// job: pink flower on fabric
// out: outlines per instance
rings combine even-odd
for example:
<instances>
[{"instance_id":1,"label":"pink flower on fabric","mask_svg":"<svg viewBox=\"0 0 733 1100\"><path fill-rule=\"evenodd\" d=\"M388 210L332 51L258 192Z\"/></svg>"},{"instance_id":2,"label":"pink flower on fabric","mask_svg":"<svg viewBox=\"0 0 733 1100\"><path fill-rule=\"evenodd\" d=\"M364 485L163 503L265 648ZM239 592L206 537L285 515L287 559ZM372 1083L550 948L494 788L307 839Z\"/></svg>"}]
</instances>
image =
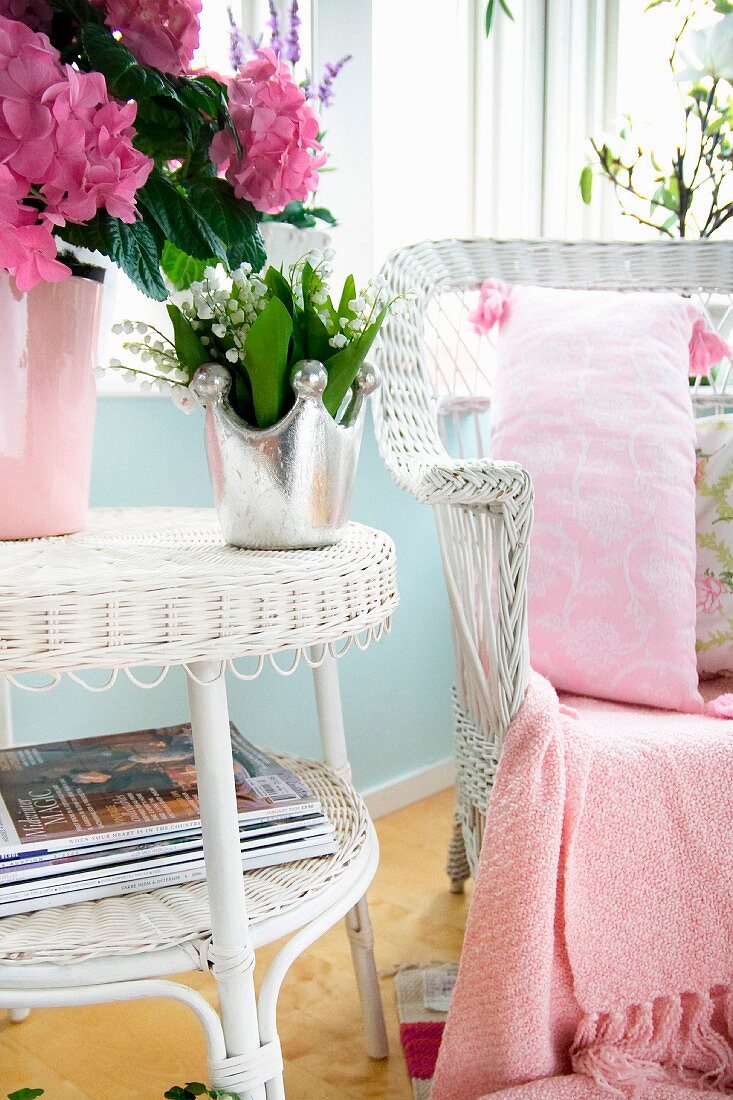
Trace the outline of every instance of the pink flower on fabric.
<instances>
[{"instance_id":1,"label":"pink flower on fabric","mask_svg":"<svg viewBox=\"0 0 733 1100\"><path fill-rule=\"evenodd\" d=\"M468 320L475 332L480 335L485 335L498 323L504 319L508 308L511 289L504 283L498 280L486 279L481 286L479 293L479 300L474 310L469 313Z\"/></svg>"},{"instance_id":2,"label":"pink flower on fabric","mask_svg":"<svg viewBox=\"0 0 733 1100\"><path fill-rule=\"evenodd\" d=\"M0 15L7 18L20 21L35 31L47 31L51 28L52 10L46 0L0 0Z\"/></svg>"},{"instance_id":3,"label":"pink flower on fabric","mask_svg":"<svg viewBox=\"0 0 733 1100\"><path fill-rule=\"evenodd\" d=\"M706 712L709 716L724 719L733 719L733 694L727 693L719 696L709 701L706 706Z\"/></svg>"},{"instance_id":4,"label":"pink flower on fabric","mask_svg":"<svg viewBox=\"0 0 733 1100\"><path fill-rule=\"evenodd\" d=\"M703 614L713 614L721 608L721 598L726 589L723 583L713 576L705 574L696 576L697 611Z\"/></svg>"},{"instance_id":5,"label":"pink flower on fabric","mask_svg":"<svg viewBox=\"0 0 733 1100\"><path fill-rule=\"evenodd\" d=\"M705 319L701 317L694 324L689 344L690 356L690 374L697 376L704 376L708 374L711 368L720 362L723 358L731 356L733 353L729 345L712 330L708 326Z\"/></svg>"},{"instance_id":6,"label":"pink flower on fabric","mask_svg":"<svg viewBox=\"0 0 733 1100\"><path fill-rule=\"evenodd\" d=\"M187 71L199 43L201 0L107 0L105 22L113 30L121 32L123 42L141 64L147 65L168 73L179 75Z\"/></svg>"},{"instance_id":7,"label":"pink flower on fabric","mask_svg":"<svg viewBox=\"0 0 733 1100\"><path fill-rule=\"evenodd\" d=\"M303 91L293 80L289 70L269 47L260 49L239 74L229 82L229 107L242 148L240 155L233 135L227 131L217 133L210 147L210 156L232 185L237 197L249 201L261 212L278 213L291 201L305 201L318 185L318 170L327 160L318 139L319 125L318 120Z\"/></svg>"}]
</instances>

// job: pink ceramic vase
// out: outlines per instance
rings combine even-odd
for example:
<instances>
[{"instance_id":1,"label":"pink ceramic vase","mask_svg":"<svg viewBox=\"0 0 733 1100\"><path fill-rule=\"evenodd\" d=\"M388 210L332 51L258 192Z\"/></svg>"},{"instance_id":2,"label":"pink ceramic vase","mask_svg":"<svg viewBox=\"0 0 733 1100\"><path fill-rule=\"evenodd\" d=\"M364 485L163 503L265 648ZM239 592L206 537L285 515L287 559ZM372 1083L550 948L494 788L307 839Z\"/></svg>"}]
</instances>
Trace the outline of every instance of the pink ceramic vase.
<instances>
[{"instance_id":1,"label":"pink ceramic vase","mask_svg":"<svg viewBox=\"0 0 733 1100\"><path fill-rule=\"evenodd\" d=\"M96 357L102 287L95 269L86 269L85 278L77 275L57 284L42 283L21 295L8 275L0 276L0 330L3 346L0 362L0 539L14 539L66 534L84 529L87 515L97 389L93 375Z\"/></svg>"}]
</instances>

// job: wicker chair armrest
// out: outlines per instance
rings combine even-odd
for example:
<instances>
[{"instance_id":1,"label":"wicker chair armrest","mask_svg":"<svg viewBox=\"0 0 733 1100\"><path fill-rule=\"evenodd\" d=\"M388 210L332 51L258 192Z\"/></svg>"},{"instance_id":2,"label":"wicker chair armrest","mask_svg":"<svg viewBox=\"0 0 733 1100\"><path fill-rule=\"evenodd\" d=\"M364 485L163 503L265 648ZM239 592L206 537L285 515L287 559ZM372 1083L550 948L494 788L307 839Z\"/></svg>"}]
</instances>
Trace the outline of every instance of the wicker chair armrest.
<instances>
[{"instance_id":1,"label":"wicker chair armrest","mask_svg":"<svg viewBox=\"0 0 733 1100\"><path fill-rule=\"evenodd\" d=\"M482 458L466 460L462 459L442 461L423 468L414 488L414 493L421 502L432 504L450 504L464 506L483 506L503 503L510 499L517 503L532 495L531 478L519 463Z\"/></svg>"}]
</instances>

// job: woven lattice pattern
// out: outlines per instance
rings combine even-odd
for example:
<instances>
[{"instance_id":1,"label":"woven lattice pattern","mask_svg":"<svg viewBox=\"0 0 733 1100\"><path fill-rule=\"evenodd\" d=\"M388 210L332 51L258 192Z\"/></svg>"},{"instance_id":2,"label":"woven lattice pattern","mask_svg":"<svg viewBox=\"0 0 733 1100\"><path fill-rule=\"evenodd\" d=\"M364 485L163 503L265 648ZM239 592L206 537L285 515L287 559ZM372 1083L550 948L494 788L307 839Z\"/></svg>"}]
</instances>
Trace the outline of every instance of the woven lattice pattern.
<instances>
[{"instance_id":1,"label":"woven lattice pattern","mask_svg":"<svg viewBox=\"0 0 733 1100\"><path fill-rule=\"evenodd\" d=\"M486 804L505 730L524 697L529 665L526 613L526 578L532 514L532 488L527 473L514 463L492 461L486 423L495 358L494 339L473 334L467 318L484 278L551 287L622 290L672 291L688 295L701 306L711 325L730 341L733 324L733 244L725 242L572 243L545 241L448 240L422 243L392 254L384 269L391 293L418 292L417 310L394 319L380 340L378 355L384 378L374 409L380 451L397 482L420 501L434 505L456 646L457 678L456 743L459 768L458 811L469 861L475 867L482 835ZM691 393L696 407L720 410L733 403L731 363L723 362L710 385L697 379ZM463 854L454 852L451 862L457 880L462 876Z\"/></svg>"},{"instance_id":2,"label":"woven lattice pattern","mask_svg":"<svg viewBox=\"0 0 733 1100\"><path fill-rule=\"evenodd\" d=\"M0 543L0 674L57 673L77 669L179 664L202 659L258 658L287 650L326 646L381 629L396 605L394 546L385 534L351 523L343 540L335 546L309 551L247 551L224 544L214 511L187 509L99 509L91 512L87 531L59 538Z\"/></svg>"},{"instance_id":3,"label":"woven lattice pattern","mask_svg":"<svg viewBox=\"0 0 733 1100\"><path fill-rule=\"evenodd\" d=\"M199 943L210 935L207 885L203 882L62 907L0 919L0 960L22 963L66 963L95 957L128 955L189 943L195 958ZM249 921L253 928L266 919L288 913L333 885L345 875L364 847L371 827L364 804L350 785L320 763L274 753L270 754L298 774L320 800L322 808L335 827L338 850L332 855L244 873Z\"/></svg>"}]
</instances>

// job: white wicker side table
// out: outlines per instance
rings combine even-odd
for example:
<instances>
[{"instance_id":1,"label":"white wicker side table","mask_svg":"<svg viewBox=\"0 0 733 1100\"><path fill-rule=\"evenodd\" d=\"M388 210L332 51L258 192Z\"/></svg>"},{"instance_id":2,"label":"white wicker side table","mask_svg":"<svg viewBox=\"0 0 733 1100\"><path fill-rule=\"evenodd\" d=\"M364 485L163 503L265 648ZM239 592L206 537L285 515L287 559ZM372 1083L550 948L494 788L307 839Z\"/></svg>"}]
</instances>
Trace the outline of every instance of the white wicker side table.
<instances>
[{"instance_id":1,"label":"white wicker side table","mask_svg":"<svg viewBox=\"0 0 733 1100\"><path fill-rule=\"evenodd\" d=\"M0 544L0 675L19 687L51 688L64 674L89 687L81 670L109 669L108 687L120 671L142 686L151 687L151 672L139 679L136 670L157 668L156 684L173 664L185 667L199 787L207 881L0 919L0 1004L20 1018L26 1009L166 996L189 1005L205 1029L212 1085L258 1100L281 1100L285 1096L276 1019L277 995L288 967L321 933L345 916L364 1016L368 1054L386 1056L386 1038L365 893L379 862L376 835L363 804L351 786L335 659L353 642L362 648L387 629L397 601L393 544L383 533L353 523L338 546L306 552L251 552L224 546L213 512L184 509L93 510L87 531L75 536ZM224 673L227 667L242 679L254 679L267 661L286 675L303 659L312 667L325 765L284 757L314 790L337 828L337 854L242 874ZM163 976L197 968L211 969L219 988L220 1015L197 993ZM256 999L253 977L256 947L289 936L265 975Z\"/></svg>"}]
</instances>

